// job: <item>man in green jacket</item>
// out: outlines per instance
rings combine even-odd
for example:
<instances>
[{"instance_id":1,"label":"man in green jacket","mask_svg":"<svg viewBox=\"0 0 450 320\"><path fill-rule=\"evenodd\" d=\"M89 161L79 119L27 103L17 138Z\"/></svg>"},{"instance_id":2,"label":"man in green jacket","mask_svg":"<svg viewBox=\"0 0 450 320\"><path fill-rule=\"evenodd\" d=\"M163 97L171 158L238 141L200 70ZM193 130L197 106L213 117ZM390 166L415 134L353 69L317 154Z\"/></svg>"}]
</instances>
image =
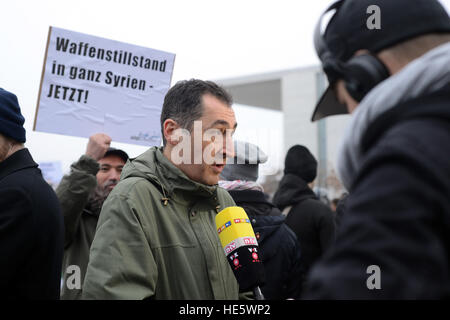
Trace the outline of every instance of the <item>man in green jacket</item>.
<instances>
[{"instance_id":1,"label":"man in green jacket","mask_svg":"<svg viewBox=\"0 0 450 320\"><path fill-rule=\"evenodd\" d=\"M90 247L93 240L102 204L110 192L118 183L122 169L129 156L122 150L110 148L111 138L104 133L96 133L89 138L85 154L76 162L72 164L70 173L64 176L56 190L64 218L65 233L64 242L63 275L63 284L61 292L61 298L66 300L81 299L81 287L88 263Z\"/></svg>"},{"instance_id":2,"label":"man in green jacket","mask_svg":"<svg viewBox=\"0 0 450 320\"><path fill-rule=\"evenodd\" d=\"M83 287L83 299L238 299L238 284L227 261L218 237L215 224L215 215L225 207L236 205L229 194L217 184L226 159L234 155L232 135L236 127L235 115L231 107L231 97L221 88L212 82L197 80L181 81L170 89L165 98L161 116L161 124L164 147L154 147L126 164L119 183L105 202L101 212L96 234L91 249L89 263Z\"/></svg>"}]
</instances>

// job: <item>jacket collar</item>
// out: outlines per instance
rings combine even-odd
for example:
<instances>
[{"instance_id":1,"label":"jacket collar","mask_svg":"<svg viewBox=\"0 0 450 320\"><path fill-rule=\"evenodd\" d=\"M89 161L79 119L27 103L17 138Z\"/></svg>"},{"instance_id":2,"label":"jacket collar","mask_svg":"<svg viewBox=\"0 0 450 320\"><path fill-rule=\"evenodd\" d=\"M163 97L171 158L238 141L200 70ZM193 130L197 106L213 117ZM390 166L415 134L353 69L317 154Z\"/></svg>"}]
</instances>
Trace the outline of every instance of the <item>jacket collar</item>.
<instances>
[{"instance_id":1,"label":"jacket collar","mask_svg":"<svg viewBox=\"0 0 450 320\"><path fill-rule=\"evenodd\" d=\"M0 163L0 180L14 172L24 169L29 168L37 168L38 164L34 162L30 153L27 148L19 150L14 153L6 159Z\"/></svg>"},{"instance_id":2,"label":"jacket collar","mask_svg":"<svg viewBox=\"0 0 450 320\"><path fill-rule=\"evenodd\" d=\"M168 187L170 192L174 190L178 189L184 192L190 193L194 193L199 196L208 197L212 196L216 191L218 185L210 186L206 185L192 180L183 172L172 163L170 161L163 153L162 148L156 150L156 159L159 165L157 168L159 172L159 176L164 179Z\"/></svg>"},{"instance_id":3,"label":"jacket collar","mask_svg":"<svg viewBox=\"0 0 450 320\"><path fill-rule=\"evenodd\" d=\"M267 200L263 192L255 190L228 190L229 193L237 204L238 202L255 203L261 203L266 204L272 207L274 205L267 201Z\"/></svg>"},{"instance_id":4,"label":"jacket collar","mask_svg":"<svg viewBox=\"0 0 450 320\"><path fill-rule=\"evenodd\" d=\"M161 187L161 190L165 197L174 199L175 198L179 201L185 203L191 203L201 199L217 198L217 185L210 186L199 183L190 179L178 168L173 164L163 155L161 147L152 147L140 156L127 162L123 170L122 179L129 177L142 177Z\"/></svg>"},{"instance_id":5,"label":"jacket collar","mask_svg":"<svg viewBox=\"0 0 450 320\"><path fill-rule=\"evenodd\" d=\"M387 131L396 124L403 121L415 118L428 118L445 119L450 122L450 110L448 107L448 101L450 101L450 83L438 91L406 102L380 115L368 128L362 137L361 142L361 149L363 153L366 153L378 140L382 135L382 133Z\"/></svg>"}]
</instances>

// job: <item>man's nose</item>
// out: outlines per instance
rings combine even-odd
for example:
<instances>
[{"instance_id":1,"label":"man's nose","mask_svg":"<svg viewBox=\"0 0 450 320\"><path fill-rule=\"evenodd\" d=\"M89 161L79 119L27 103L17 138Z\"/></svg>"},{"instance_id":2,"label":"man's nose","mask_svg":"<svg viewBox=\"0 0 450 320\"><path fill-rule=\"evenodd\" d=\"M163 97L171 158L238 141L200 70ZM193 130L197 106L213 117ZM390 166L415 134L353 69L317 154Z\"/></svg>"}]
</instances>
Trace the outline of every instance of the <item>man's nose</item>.
<instances>
[{"instance_id":1,"label":"man's nose","mask_svg":"<svg viewBox=\"0 0 450 320\"><path fill-rule=\"evenodd\" d=\"M235 156L234 143L233 138L230 136L225 139L224 153L227 158L232 158Z\"/></svg>"},{"instance_id":2,"label":"man's nose","mask_svg":"<svg viewBox=\"0 0 450 320\"><path fill-rule=\"evenodd\" d=\"M111 173L109 177L109 180L115 180L119 181L121 173L120 171L116 170L111 170Z\"/></svg>"}]
</instances>

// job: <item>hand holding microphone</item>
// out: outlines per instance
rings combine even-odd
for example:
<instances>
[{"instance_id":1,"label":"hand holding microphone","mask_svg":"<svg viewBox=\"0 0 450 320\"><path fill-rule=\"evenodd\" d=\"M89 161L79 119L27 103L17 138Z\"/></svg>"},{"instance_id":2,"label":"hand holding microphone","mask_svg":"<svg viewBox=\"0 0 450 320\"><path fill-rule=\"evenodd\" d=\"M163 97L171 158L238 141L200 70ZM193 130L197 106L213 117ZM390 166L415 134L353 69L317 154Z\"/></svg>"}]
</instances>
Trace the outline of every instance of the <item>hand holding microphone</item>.
<instances>
[{"instance_id":1,"label":"hand holding microphone","mask_svg":"<svg viewBox=\"0 0 450 320\"><path fill-rule=\"evenodd\" d=\"M235 206L226 208L217 214L215 219L217 231L223 248L228 261L232 269L239 284L241 292L251 290L253 290L256 299L260 300L264 299L259 286L264 284L265 280L265 274L263 265L258 252L258 244L252 227L249 219L243 208Z\"/></svg>"}]
</instances>

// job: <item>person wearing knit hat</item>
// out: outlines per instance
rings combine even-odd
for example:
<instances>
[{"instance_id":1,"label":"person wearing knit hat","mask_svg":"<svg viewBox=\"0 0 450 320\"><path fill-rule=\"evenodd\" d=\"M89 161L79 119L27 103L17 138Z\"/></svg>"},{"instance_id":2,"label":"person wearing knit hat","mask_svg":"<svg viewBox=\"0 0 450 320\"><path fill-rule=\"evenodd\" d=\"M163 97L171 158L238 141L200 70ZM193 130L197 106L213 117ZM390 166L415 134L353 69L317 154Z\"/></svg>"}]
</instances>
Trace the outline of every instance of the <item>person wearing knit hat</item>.
<instances>
[{"instance_id":1,"label":"person wearing knit hat","mask_svg":"<svg viewBox=\"0 0 450 320\"><path fill-rule=\"evenodd\" d=\"M237 205L243 208L249 217L257 239L266 275L266 283L260 288L266 299L274 300L278 299L299 298L301 294L301 286L304 275L300 257L301 251L296 235L284 222L285 218L281 213L267 198L263 191L263 187L257 181L259 164L267 162L268 156L257 146L248 142L234 141L235 157L225 165L220 176L219 186L227 190Z\"/></svg>"},{"instance_id":2,"label":"person wearing knit hat","mask_svg":"<svg viewBox=\"0 0 450 320\"><path fill-rule=\"evenodd\" d=\"M304 180L305 182L310 183L314 181L316 177L317 173L317 161L311 153L305 146L299 145L295 145L288 150L285 160L284 174L293 174L298 176Z\"/></svg>"},{"instance_id":3,"label":"person wearing knit hat","mask_svg":"<svg viewBox=\"0 0 450 320\"><path fill-rule=\"evenodd\" d=\"M334 242L335 238L335 218L331 209L318 199L315 193L311 189L308 184L315 180L317 172L317 162L315 158L305 146L295 145L288 150L285 161L284 175L273 198L273 202L283 213L286 217L286 223L295 233L299 239L305 271L305 273L309 272L311 267L331 246Z\"/></svg>"},{"instance_id":4,"label":"person wearing knit hat","mask_svg":"<svg viewBox=\"0 0 450 320\"><path fill-rule=\"evenodd\" d=\"M25 137L24 121L17 98L13 93L0 88L0 240L0 287L2 291L0 296L9 299L59 299L64 233L62 216L59 203L54 191L43 179L42 174L27 148L24 147Z\"/></svg>"},{"instance_id":5,"label":"person wearing knit hat","mask_svg":"<svg viewBox=\"0 0 450 320\"><path fill-rule=\"evenodd\" d=\"M259 173L259 164L267 161L268 157L259 147L251 143L235 140L234 145L235 154L234 157L228 160L220 175L222 185L226 181L236 184L238 180L248 185L252 185L253 188L263 191L261 186L256 183Z\"/></svg>"},{"instance_id":6,"label":"person wearing knit hat","mask_svg":"<svg viewBox=\"0 0 450 320\"><path fill-rule=\"evenodd\" d=\"M0 88L0 133L18 142L23 143L26 141L25 132L23 125L25 120L21 113L20 108L17 97L12 93Z\"/></svg>"}]
</instances>

